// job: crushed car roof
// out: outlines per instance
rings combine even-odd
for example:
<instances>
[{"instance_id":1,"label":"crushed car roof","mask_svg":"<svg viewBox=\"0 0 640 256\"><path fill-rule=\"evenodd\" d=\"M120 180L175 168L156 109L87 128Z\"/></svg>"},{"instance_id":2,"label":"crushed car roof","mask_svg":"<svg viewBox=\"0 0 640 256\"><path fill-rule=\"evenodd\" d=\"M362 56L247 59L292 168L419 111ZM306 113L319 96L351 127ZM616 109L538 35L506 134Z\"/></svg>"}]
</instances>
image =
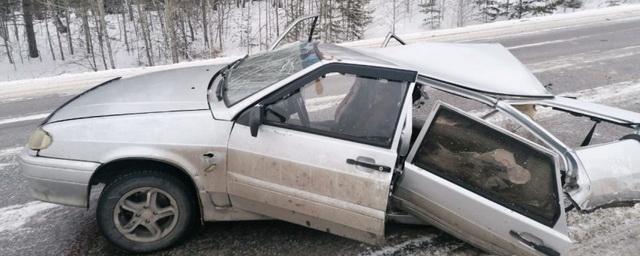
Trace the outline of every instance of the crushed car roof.
<instances>
[{"instance_id":1,"label":"crushed car roof","mask_svg":"<svg viewBox=\"0 0 640 256\"><path fill-rule=\"evenodd\" d=\"M474 44L442 43L417 43L414 44L374 49L361 49L357 50L377 59L382 59L393 63L400 67L414 69L424 76L454 84L465 88L497 95L519 96L526 97L554 97L525 66L509 52L506 48L499 44Z\"/></svg>"}]
</instances>

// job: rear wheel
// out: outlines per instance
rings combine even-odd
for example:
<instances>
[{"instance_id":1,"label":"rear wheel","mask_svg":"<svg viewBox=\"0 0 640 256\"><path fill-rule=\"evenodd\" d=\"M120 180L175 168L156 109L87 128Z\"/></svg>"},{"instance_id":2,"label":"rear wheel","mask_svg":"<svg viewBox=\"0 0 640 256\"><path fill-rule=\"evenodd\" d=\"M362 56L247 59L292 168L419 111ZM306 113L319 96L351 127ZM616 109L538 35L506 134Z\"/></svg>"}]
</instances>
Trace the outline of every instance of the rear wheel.
<instances>
[{"instance_id":1,"label":"rear wheel","mask_svg":"<svg viewBox=\"0 0 640 256\"><path fill-rule=\"evenodd\" d=\"M97 218L98 224L104 236L115 245L127 251L141 253L154 251L166 248L175 244L184 238L189 227L193 224L196 208L195 203L186 184L175 177L160 171L133 171L118 177L106 186L100 198L97 209Z\"/></svg>"}]
</instances>

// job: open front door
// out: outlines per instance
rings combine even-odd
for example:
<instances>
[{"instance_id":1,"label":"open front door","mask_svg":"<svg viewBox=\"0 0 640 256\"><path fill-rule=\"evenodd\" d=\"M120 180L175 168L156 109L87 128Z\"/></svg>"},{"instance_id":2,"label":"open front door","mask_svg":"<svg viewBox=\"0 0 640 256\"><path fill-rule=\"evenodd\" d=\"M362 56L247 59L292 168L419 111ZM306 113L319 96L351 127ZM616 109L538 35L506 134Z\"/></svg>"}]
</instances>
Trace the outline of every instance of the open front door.
<instances>
[{"instance_id":1,"label":"open front door","mask_svg":"<svg viewBox=\"0 0 640 256\"><path fill-rule=\"evenodd\" d=\"M438 103L414 144L405 164L404 172L397 185L392 197L400 207L419 218L455 236L489 252L505 255L564 255L571 245L567 232L564 208L559 192L561 188L559 181L560 174L556 167L556 156L543 148L524 139L442 103Z\"/></svg>"}]
</instances>

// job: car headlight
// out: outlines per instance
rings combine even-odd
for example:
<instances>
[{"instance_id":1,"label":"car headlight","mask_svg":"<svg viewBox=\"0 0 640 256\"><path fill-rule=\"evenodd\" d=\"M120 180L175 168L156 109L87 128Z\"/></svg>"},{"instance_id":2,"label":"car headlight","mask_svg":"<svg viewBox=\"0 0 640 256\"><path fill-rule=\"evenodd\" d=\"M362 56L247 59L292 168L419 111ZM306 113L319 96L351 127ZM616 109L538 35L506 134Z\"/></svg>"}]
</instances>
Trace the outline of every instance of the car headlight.
<instances>
[{"instance_id":1,"label":"car headlight","mask_svg":"<svg viewBox=\"0 0 640 256\"><path fill-rule=\"evenodd\" d=\"M52 137L44 130L40 127L30 136L27 146L31 149L34 150L40 150L45 149L51 145L52 141Z\"/></svg>"}]
</instances>

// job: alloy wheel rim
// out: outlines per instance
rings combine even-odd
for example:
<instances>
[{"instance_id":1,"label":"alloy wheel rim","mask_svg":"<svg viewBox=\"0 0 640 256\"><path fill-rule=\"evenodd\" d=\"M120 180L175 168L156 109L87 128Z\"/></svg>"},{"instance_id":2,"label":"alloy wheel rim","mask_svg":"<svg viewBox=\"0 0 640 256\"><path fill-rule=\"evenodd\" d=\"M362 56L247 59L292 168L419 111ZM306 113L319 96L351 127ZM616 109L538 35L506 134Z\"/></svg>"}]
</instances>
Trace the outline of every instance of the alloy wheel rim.
<instances>
[{"instance_id":1,"label":"alloy wheel rim","mask_svg":"<svg viewBox=\"0 0 640 256\"><path fill-rule=\"evenodd\" d=\"M130 191L120 198L114 210L113 217L114 224L119 232L128 239L137 242L152 242L157 241L167 236L176 226L179 214L176 200L167 192L158 188L150 187L141 187Z\"/></svg>"}]
</instances>

